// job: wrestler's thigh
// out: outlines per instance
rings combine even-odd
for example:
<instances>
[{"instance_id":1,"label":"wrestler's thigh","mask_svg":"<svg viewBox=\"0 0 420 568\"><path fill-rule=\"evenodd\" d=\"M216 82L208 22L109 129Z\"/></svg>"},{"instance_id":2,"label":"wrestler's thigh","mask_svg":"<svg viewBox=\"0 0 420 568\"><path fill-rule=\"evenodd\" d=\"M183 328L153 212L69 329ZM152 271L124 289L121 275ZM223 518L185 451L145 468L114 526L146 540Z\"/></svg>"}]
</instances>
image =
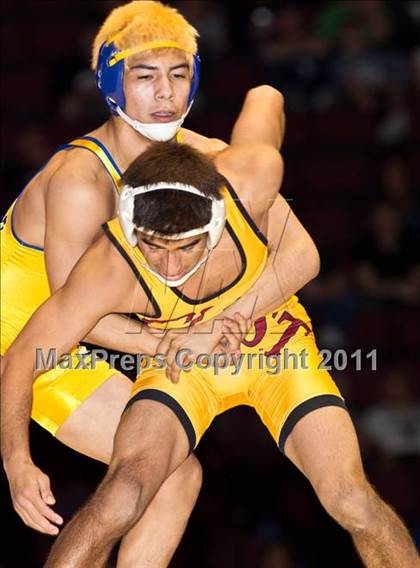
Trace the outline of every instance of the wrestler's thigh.
<instances>
[{"instance_id":1,"label":"wrestler's thigh","mask_svg":"<svg viewBox=\"0 0 420 568\"><path fill-rule=\"evenodd\" d=\"M182 423L173 410L164 403L156 400L144 399L136 399L123 413L116 432L113 452L110 464L110 471L123 467L133 468L136 473L140 471L144 479L149 478L150 483L158 485L186 460L191 450L189 437Z\"/></svg>"},{"instance_id":2,"label":"wrestler's thigh","mask_svg":"<svg viewBox=\"0 0 420 568\"><path fill-rule=\"evenodd\" d=\"M352 421L346 409L335 406L327 406L314 410L307 414L296 423L285 444L285 455L304 473L317 491L323 484L335 479L334 483L339 483L349 477L362 479L364 476L358 441Z\"/></svg>"},{"instance_id":3,"label":"wrestler's thigh","mask_svg":"<svg viewBox=\"0 0 420 568\"><path fill-rule=\"evenodd\" d=\"M345 407L344 401L337 386L328 372L321 367L322 360L319 354L313 334L297 336L287 343L287 348L280 351L277 369L261 371L249 392L250 401L281 451L285 452L285 445L296 426L307 415L318 409L326 407Z\"/></svg>"},{"instance_id":4,"label":"wrestler's thigh","mask_svg":"<svg viewBox=\"0 0 420 568\"><path fill-rule=\"evenodd\" d=\"M55 433L58 440L75 450L105 463L109 463L112 453L114 436L123 411L129 399L132 383L128 378L121 374L114 374L96 389L63 423Z\"/></svg>"}]
</instances>

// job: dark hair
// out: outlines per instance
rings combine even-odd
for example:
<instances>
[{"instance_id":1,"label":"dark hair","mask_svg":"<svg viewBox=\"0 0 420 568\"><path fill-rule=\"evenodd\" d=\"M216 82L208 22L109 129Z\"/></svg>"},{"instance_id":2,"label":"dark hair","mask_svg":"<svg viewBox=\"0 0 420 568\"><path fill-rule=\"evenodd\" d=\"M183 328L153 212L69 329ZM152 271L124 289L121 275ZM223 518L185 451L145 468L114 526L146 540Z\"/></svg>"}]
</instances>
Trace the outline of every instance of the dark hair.
<instances>
[{"instance_id":1,"label":"dark hair","mask_svg":"<svg viewBox=\"0 0 420 568\"><path fill-rule=\"evenodd\" d=\"M221 189L225 182L223 176L218 173L212 161L205 155L188 145L169 142L160 142L153 144L133 161L122 177L122 184L134 187L162 182L192 185L210 197L221 197ZM200 227L208 223L211 218L211 201L203 197L173 189L163 189L136 196L134 203L134 224L164 235L183 232Z\"/></svg>"}]
</instances>

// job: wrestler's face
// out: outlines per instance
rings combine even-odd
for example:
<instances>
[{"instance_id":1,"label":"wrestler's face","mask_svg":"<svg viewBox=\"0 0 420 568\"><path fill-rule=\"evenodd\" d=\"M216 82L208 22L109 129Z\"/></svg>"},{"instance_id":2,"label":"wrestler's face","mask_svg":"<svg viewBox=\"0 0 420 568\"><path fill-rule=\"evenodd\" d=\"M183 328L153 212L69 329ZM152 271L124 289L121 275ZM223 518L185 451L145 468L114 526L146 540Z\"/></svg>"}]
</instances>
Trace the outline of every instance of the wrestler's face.
<instances>
[{"instance_id":1,"label":"wrestler's face","mask_svg":"<svg viewBox=\"0 0 420 568\"><path fill-rule=\"evenodd\" d=\"M148 264L154 271L159 273L163 278L169 281L179 279L192 270L201 259L206 251L207 233L189 238L177 240L171 240L154 237L138 231L138 245Z\"/></svg>"},{"instance_id":2,"label":"wrestler's face","mask_svg":"<svg viewBox=\"0 0 420 568\"><path fill-rule=\"evenodd\" d=\"M180 118L186 110L191 81L190 70L186 54L180 50L172 48L151 50L133 55L125 60L124 85L124 91L126 102L125 112L131 117L145 123L158 123L171 122Z\"/></svg>"}]
</instances>

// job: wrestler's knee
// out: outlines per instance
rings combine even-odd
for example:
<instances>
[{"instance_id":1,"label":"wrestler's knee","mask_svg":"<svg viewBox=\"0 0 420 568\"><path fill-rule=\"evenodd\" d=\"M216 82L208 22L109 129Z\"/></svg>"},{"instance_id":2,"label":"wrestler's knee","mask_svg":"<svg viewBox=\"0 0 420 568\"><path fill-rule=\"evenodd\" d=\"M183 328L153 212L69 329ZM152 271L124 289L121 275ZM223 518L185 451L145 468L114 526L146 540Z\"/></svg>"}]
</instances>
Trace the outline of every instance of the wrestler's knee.
<instances>
[{"instance_id":1,"label":"wrestler's knee","mask_svg":"<svg viewBox=\"0 0 420 568\"><path fill-rule=\"evenodd\" d=\"M315 488L318 498L326 510L342 527L351 532L364 530L369 526L375 506L375 494L373 489L363 476L350 474L334 478L328 476Z\"/></svg>"},{"instance_id":2,"label":"wrestler's knee","mask_svg":"<svg viewBox=\"0 0 420 568\"><path fill-rule=\"evenodd\" d=\"M104 523L112 521L112 525L117 532L124 531L134 524L141 514L142 510L142 502L144 498L143 485L142 477L137 474L136 468L137 464L121 461L108 471L104 479L98 489L93 499L96 503L98 522Z\"/></svg>"},{"instance_id":3,"label":"wrestler's knee","mask_svg":"<svg viewBox=\"0 0 420 568\"><path fill-rule=\"evenodd\" d=\"M104 509L111 508L119 511L119 519L123 526L132 525L141 515L158 490L165 478L165 471L163 467L159 467L151 457L140 453L136 453L131 455L113 459L98 493Z\"/></svg>"},{"instance_id":4,"label":"wrestler's knee","mask_svg":"<svg viewBox=\"0 0 420 568\"><path fill-rule=\"evenodd\" d=\"M193 453L191 454L183 464L176 470L177 478L178 494L183 495L183 501L191 503L195 503L202 486L202 468L200 463Z\"/></svg>"}]
</instances>

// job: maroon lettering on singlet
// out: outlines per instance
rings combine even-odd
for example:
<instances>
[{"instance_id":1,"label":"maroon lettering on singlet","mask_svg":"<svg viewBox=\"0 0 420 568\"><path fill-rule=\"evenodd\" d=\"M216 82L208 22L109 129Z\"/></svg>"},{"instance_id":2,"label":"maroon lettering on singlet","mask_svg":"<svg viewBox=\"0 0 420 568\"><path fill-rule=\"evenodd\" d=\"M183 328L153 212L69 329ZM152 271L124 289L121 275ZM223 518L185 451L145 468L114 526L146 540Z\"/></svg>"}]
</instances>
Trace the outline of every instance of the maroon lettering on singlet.
<instances>
[{"instance_id":1,"label":"maroon lettering on singlet","mask_svg":"<svg viewBox=\"0 0 420 568\"><path fill-rule=\"evenodd\" d=\"M267 356L276 355L281 351L292 337L296 335L300 327L303 327L306 331L306 336L311 332L311 328L301 319L293 317L288 311L284 311L277 321L278 325L285 321L291 322L280 336L279 340L267 351L263 352ZM250 341L244 340L241 343L248 347L255 347L263 340L267 333L268 326L266 317L261 317L254 322L255 334L254 338ZM271 314L274 320L277 315L277 311Z\"/></svg>"},{"instance_id":2,"label":"maroon lettering on singlet","mask_svg":"<svg viewBox=\"0 0 420 568\"><path fill-rule=\"evenodd\" d=\"M264 337L266 333L267 329L267 323L265 317L261 317L254 321L255 335L252 340L248 341L244 339L242 342L245 346L250 347L254 347L260 343Z\"/></svg>"},{"instance_id":3,"label":"maroon lettering on singlet","mask_svg":"<svg viewBox=\"0 0 420 568\"><path fill-rule=\"evenodd\" d=\"M203 309L198 313L194 312L190 312L179 317L166 320L152 319L141 318L141 322L147 325L156 324L162 324L180 321L183 320L185 321L182 323L188 324L192 326L202 321L204 317L206 312L214 306L210 306Z\"/></svg>"}]
</instances>

